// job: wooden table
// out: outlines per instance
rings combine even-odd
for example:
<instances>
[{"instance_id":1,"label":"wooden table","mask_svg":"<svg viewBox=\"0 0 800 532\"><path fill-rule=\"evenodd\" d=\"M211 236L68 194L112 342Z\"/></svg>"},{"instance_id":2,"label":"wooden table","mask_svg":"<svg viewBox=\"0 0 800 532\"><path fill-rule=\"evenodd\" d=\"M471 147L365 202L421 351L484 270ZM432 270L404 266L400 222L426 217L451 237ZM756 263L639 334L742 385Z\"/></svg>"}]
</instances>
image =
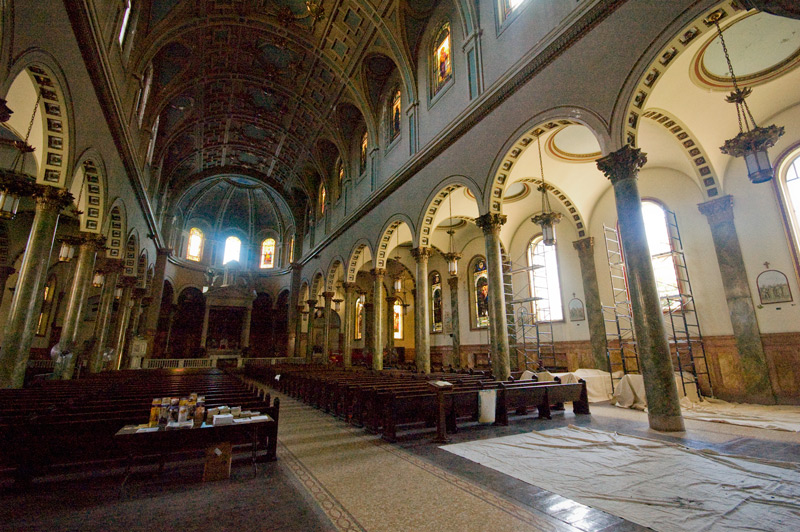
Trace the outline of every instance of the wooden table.
<instances>
[{"instance_id":1,"label":"wooden table","mask_svg":"<svg viewBox=\"0 0 800 532\"><path fill-rule=\"evenodd\" d=\"M183 428L159 427L141 427L137 425L129 425L122 428L115 434L114 439L127 455L127 462L125 474L121 487L123 489L131 473L135 457L159 455L159 470L163 470L164 463L167 455L177 453L205 449L213 445L225 442L234 443L249 443L251 447L251 457L254 475L257 471L256 466L259 437L266 435L267 440L265 460L275 460L277 437L277 423L270 415L261 415L251 418L236 419L234 423L225 425L213 425L205 423L199 426Z\"/></svg>"}]
</instances>

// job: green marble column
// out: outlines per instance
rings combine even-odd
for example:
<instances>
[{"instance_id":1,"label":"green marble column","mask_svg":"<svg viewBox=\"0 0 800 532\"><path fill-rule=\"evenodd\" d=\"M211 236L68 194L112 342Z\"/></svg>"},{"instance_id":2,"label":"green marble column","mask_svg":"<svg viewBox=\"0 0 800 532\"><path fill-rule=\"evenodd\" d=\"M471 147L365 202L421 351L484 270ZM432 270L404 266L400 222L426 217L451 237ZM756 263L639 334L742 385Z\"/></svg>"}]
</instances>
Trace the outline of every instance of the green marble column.
<instances>
[{"instance_id":1,"label":"green marble column","mask_svg":"<svg viewBox=\"0 0 800 532\"><path fill-rule=\"evenodd\" d=\"M608 369L607 350L607 339L597 277L594 255L594 237L587 237L573 242L573 246L578 252L588 325L589 330L592 354L596 368L603 370Z\"/></svg>"},{"instance_id":2,"label":"green marble column","mask_svg":"<svg viewBox=\"0 0 800 532\"><path fill-rule=\"evenodd\" d=\"M145 289L137 286L133 288L131 295L130 311L127 330L125 331L123 343L123 351L120 366L121 369L130 369L132 360L130 355L133 344L133 340L138 334L139 327L141 323L143 312L144 301L146 293Z\"/></svg>"},{"instance_id":3,"label":"green marble column","mask_svg":"<svg viewBox=\"0 0 800 532\"><path fill-rule=\"evenodd\" d=\"M364 353L372 352L374 342L373 338L374 334L374 320L375 322L374 305L370 302L364 302L364 318L363 329Z\"/></svg>"},{"instance_id":4,"label":"green marble column","mask_svg":"<svg viewBox=\"0 0 800 532\"><path fill-rule=\"evenodd\" d=\"M104 237L97 235L82 235L76 243L79 247L76 263L67 305L59 344L62 351L68 349L72 351L73 355L61 369L60 379L68 380L72 378L76 362L79 355L76 343L87 291L92 279L97 252L103 249ZM60 375L54 375L57 379Z\"/></svg>"},{"instance_id":5,"label":"green marble column","mask_svg":"<svg viewBox=\"0 0 800 532\"><path fill-rule=\"evenodd\" d=\"M117 318L115 334L115 359L111 369L120 370L122 367L123 357L126 341L126 335L129 325L133 305L132 296L133 289L137 282L136 277L126 276L122 276L122 293L118 305Z\"/></svg>"},{"instance_id":6,"label":"green marble column","mask_svg":"<svg viewBox=\"0 0 800 532\"><path fill-rule=\"evenodd\" d=\"M313 363L314 331L315 312L317 303L317 299L308 299L306 302L308 306L309 310L307 328L306 363L311 364Z\"/></svg>"},{"instance_id":7,"label":"green marble column","mask_svg":"<svg viewBox=\"0 0 800 532\"><path fill-rule=\"evenodd\" d=\"M451 364L456 369L462 368L460 348L460 331L459 308L458 276L449 276L448 283L450 294L451 326L451 339L452 345Z\"/></svg>"},{"instance_id":8,"label":"green marble column","mask_svg":"<svg viewBox=\"0 0 800 532\"><path fill-rule=\"evenodd\" d=\"M252 320L252 305L245 308L242 324L242 328L240 338L240 350L249 349L250 345L251 322Z\"/></svg>"},{"instance_id":9,"label":"green marble column","mask_svg":"<svg viewBox=\"0 0 800 532\"><path fill-rule=\"evenodd\" d=\"M698 205L700 212L706 216L710 227L734 335L742 367L742 376L745 387L745 398L748 402L767 403L775 403L775 398L771 383L752 297L750 287L733 215L733 196L727 195Z\"/></svg>"},{"instance_id":10,"label":"green marble column","mask_svg":"<svg viewBox=\"0 0 800 532\"><path fill-rule=\"evenodd\" d=\"M124 265L121 260L116 260L106 259L100 270L104 275L104 282L101 294L100 301L94 333L96 340L95 348L90 359L89 366L90 373L95 373L100 372L103 368L103 354L107 347L110 333L112 317L112 313L115 289L120 272L123 270Z\"/></svg>"},{"instance_id":11,"label":"green marble column","mask_svg":"<svg viewBox=\"0 0 800 532\"><path fill-rule=\"evenodd\" d=\"M302 328L303 322L303 318L306 314L304 305L297 305L296 308L295 333L295 339L293 357L299 358L303 356L301 349Z\"/></svg>"},{"instance_id":12,"label":"green marble column","mask_svg":"<svg viewBox=\"0 0 800 532\"><path fill-rule=\"evenodd\" d=\"M205 301L204 310L204 314L203 323L201 331L200 346L201 349L207 349L207 341L208 331L210 312L210 306L207 301Z\"/></svg>"},{"instance_id":13,"label":"green marble column","mask_svg":"<svg viewBox=\"0 0 800 532\"><path fill-rule=\"evenodd\" d=\"M34 194L35 202L35 211L31 229L18 275L16 287L5 325L5 333L0 351L0 388L19 388L23 386L25 371L42 304L44 287L60 211L72 202L72 196L67 191L47 186L38 186Z\"/></svg>"},{"instance_id":14,"label":"green marble column","mask_svg":"<svg viewBox=\"0 0 800 532\"><path fill-rule=\"evenodd\" d=\"M646 162L646 156L639 150L628 145L597 161L597 166L610 180L614 189L620 235L623 247L638 351L647 399L649 424L652 429L663 431L683 431L684 427L668 342L646 234L637 182L638 171Z\"/></svg>"},{"instance_id":15,"label":"green marble column","mask_svg":"<svg viewBox=\"0 0 800 532\"><path fill-rule=\"evenodd\" d=\"M370 271L373 278L373 327L372 348L373 352L372 367L375 370L383 370L383 346L384 326L385 322L381 318L384 314L384 295L383 280L386 273L385 269L376 268Z\"/></svg>"},{"instance_id":16,"label":"green marble column","mask_svg":"<svg viewBox=\"0 0 800 532\"><path fill-rule=\"evenodd\" d=\"M302 266L298 263L291 263L290 266L291 271L288 322L287 330L289 333L286 346L288 354L294 353L294 356L299 356L299 348L301 328L298 327L297 323L302 321L302 306L299 300L302 280Z\"/></svg>"},{"instance_id":17,"label":"green marble column","mask_svg":"<svg viewBox=\"0 0 800 532\"><path fill-rule=\"evenodd\" d=\"M488 301L491 360L493 376L498 380L506 380L510 375L510 360L505 298L503 281L502 258L500 244L500 229L507 219L505 215L489 213L476 218L476 224L484 231L487 266L487 281L489 293Z\"/></svg>"},{"instance_id":18,"label":"green marble column","mask_svg":"<svg viewBox=\"0 0 800 532\"><path fill-rule=\"evenodd\" d=\"M156 338L163 294L164 281L167 261L172 251L170 248L158 248L153 277L150 287L150 292L151 302L147 309L144 320L144 335L147 341L147 349L146 356L151 357L154 351L154 345Z\"/></svg>"},{"instance_id":19,"label":"green marble column","mask_svg":"<svg viewBox=\"0 0 800 532\"><path fill-rule=\"evenodd\" d=\"M335 293L326 291L322 293L324 302L323 313L324 319L323 342L323 364L329 365L331 321L332 315L331 303Z\"/></svg>"},{"instance_id":20,"label":"green marble column","mask_svg":"<svg viewBox=\"0 0 800 532\"><path fill-rule=\"evenodd\" d=\"M345 307L344 318L342 326L343 340L343 364L346 369L352 366L352 357L355 305L355 301L357 286L355 283L346 282L342 284L345 292L345 299L344 303Z\"/></svg>"},{"instance_id":21,"label":"green marble column","mask_svg":"<svg viewBox=\"0 0 800 532\"><path fill-rule=\"evenodd\" d=\"M420 247L410 250L416 262L416 285L415 308L415 360L417 371L423 373L430 373L430 315L429 294L428 261L432 253L431 248Z\"/></svg>"}]
</instances>

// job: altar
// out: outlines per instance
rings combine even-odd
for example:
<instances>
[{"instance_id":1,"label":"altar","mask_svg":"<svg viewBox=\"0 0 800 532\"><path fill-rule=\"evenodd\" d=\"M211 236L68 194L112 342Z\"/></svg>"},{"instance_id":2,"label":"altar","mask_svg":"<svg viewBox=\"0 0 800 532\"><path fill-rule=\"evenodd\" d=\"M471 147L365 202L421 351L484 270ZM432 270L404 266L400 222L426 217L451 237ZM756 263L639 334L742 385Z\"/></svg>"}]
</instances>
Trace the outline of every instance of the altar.
<instances>
[{"instance_id":1,"label":"altar","mask_svg":"<svg viewBox=\"0 0 800 532\"><path fill-rule=\"evenodd\" d=\"M208 356L237 358L249 350L252 308L257 293L245 283L237 283L218 287L211 287L206 293L206 304L200 344Z\"/></svg>"}]
</instances>

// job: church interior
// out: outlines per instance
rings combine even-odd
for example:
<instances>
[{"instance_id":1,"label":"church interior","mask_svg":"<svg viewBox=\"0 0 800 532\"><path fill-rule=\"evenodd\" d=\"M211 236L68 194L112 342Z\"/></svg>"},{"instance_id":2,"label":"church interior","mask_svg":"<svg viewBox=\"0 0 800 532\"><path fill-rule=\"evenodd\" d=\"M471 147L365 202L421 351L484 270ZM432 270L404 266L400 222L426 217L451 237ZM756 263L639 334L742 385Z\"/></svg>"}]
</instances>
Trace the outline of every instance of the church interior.
<instances>
[{"instance_id":1,"label":"church interior","mask_svg":"<svg viewBox=\"0 0 800 532\"><path fill-rule=\"evenodd\" d=\"M1 529L99 530L147 528L309 530L784 530L800 516L800 271L800 8L794 0L34 0L0 0L0 428L10 436L0 448ZM145 422L155 391L197 392L262 408L277 432L258 465L253 431L253 475L241 453L235 453L230 480L200 483L195 469L169 464L159 475L128 468L118 501L123 461L113 448L122 424ZM98 404L133 397L138 391L146 405L116 426ZM193 517L171 515L164 505L184 505ZM762 490L748 498L730 487L752 485Z\"/></svg>"}]
</instances>

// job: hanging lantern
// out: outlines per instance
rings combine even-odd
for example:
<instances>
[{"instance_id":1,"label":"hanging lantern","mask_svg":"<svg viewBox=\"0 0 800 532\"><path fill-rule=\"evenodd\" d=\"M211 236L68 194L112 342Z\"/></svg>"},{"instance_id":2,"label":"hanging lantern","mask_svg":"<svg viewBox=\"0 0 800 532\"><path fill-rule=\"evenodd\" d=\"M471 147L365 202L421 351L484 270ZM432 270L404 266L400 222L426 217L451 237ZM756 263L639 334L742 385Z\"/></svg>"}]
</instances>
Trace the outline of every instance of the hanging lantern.
<instances>
[{"instance_id":1,"label":"hanging lantern","mask_svg":"<svg viewBox=\"0 0 800 532\"><path fill-rule=\"evenodd\" d=\"M0 169L0 218L11 219L15 217L21 196L31 195L35 188L35 178L24 172L26 156L35 150L28 142L32 128L41 98L40 93L37 98L24 140L16 140L0 139L0 143L11 146L17 151L10 168ZM8 122L13 111L7 107L5 100L0 99L0 122Z\"/></svg>"},{"instance_id":2,"label":"hanging lantern","mask_svg":"<svg viewBox=\"0 0 800 532\"><path fill-rule=\"evenodd\" d=\"M758 126L745 100L753 91L748 87L740 88L734 72L728 51L719 22L723 15L720 11L711 15L710 19L715 25L728 67L734 89L726 98L727 103L732 103L736 106L739 132L734 138L726 140L724 144L720 149L723 154L744 158L748 173L748 177L752 183L762 183L772 179L774 172L768 156L768 149L774 146L777 141L784 133L784 127L773 125L762 127Z\"/></svg>"},{"instance_id":3,"label":"hanging lantern","mask_svg":"<svg viewBox=\"0 0 800 532\"><path fill-rule=\"evenodd\" d=\"M75 244L70 240L66 239L62 240L58 259L60 263L61 262L69 262L74 258L75 250Z\"/></svg>"},{"instance_id":4,"label":"hanging lantern","mask_svg":"<svg viewBox=\"0 0 800 532\"><path fill-rule=\"evenodd\" d=\"M458 261L461 257L461 254L455 251L454 237L455 231L453 224L452 207L452 190L448 193L449 213L449 221L450 227L447 231L448 237L448 253L443 256L447 262L448 270L449 275L455 277L458 273Z\"/></svg>"},{"instance_id":5,"label":"hanging lantern","mask_svg":"<svg viewBox=\"0 0 800 532\"><path fill-rule=\"evenodd\" d=\"M340 310L342 301L344 301L341 299L333 299L332 301L334 306L334 310L338 313Z\"/></svg>"},{"instance_id":6,"label":"hanging lantern","mask_svg":"<svg viewBox=\"0 0 800 532\"><path fill-rule=\"evenodd\" d=\"M444 255L444 257L447 262L448 271L449 275L453 277L457 276L458 272L458 261L461 257L460 253L451 252Z\"/></svg>"},{"instance_id":7,"label":"hanging lantern","mask_svg":"<svg viewBox=\"0 0 800 532\"><path fill-rule=\"evenodd\" d=\"M395 293L399 293L403 291L403 280L402 275L399 275L394 278L393 284L393 288Z\"/></svg>"},{"instance_id":8,"label":"hanging lantern","mask_svg":"<svg viewBox=\"0 0 800 532\"><path fill-rule=\"evenodd\" d=\"M103 286L104 282L104 272L97 270L94 274L92 281L92 286L98 288Z\"/></svg>"},{"instance_id":9,"label":"hanging lantern","mask_svg":"<svg viewBox=\"0 0 800 532\"><path fill-rule=\"evenodd\" d=\"M552 210L547 192L547 186L544 175L542 154L541 149L541 134L537 138L542 184L538 188L542 195L542 212L532 218L532 222L540 226L542 230L542 241L545 246L554 246L556 242L555 224L559 223L563 215Z\"/></svg>"},{"instance_id":10,"label":"hanging lantern","mask_svg":"<svg viewBox=\"0 0 800 532\"><path fill-rule=\"evenodd\" d=\"M115 288L114 295L115 299L119 300L121 298L123 290L122 287L118 286L116 287Z\"/></svg>"}]
</instances>

